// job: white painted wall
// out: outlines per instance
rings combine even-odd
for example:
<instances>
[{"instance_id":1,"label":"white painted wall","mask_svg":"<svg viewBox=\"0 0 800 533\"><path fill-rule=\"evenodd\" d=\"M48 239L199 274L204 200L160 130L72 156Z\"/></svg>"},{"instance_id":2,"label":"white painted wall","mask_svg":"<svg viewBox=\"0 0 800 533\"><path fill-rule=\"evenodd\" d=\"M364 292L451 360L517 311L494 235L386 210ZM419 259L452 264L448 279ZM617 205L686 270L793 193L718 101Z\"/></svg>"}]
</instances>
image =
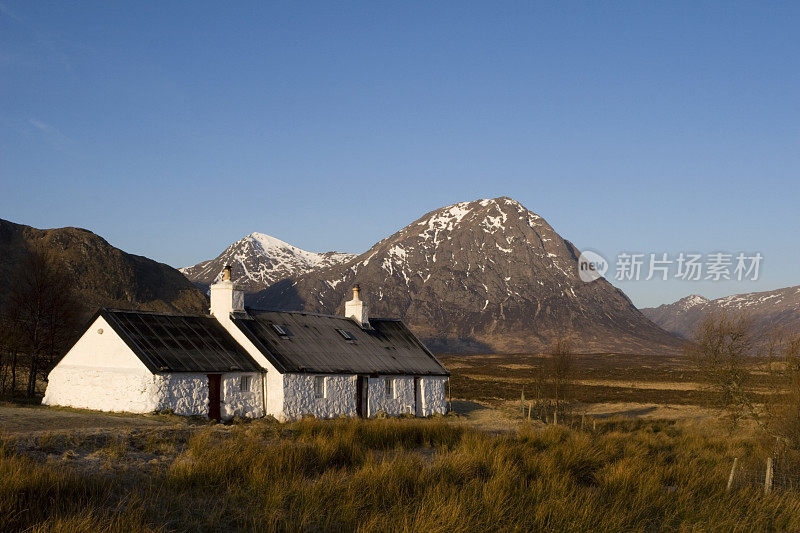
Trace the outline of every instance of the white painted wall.
<instances>
[{"instance_id":1,"label":"white painted wall","mask_svg":"<svg viewBox=\"0 0 800 533\"><path fill-rule=\"evenodd\" d=\"M98 317L59 363L58 366L89 368L136 370L149 373L147 368L136 355L114 331L102 316Z\"/></svg>"},{"instance_id":2,"label":"white painted wall","mask_svg":"<svg viewBox=\"0 0 800 533\"><path fill-rule=\"evenodd\" d=\"M381 412L391 416L401 415L406 413L410 414L414 414L415 410L414 381L413 376L380 376L376 378L370 377L368 381L368 394L369 416L374 416ZM385 380L388 377L394 381L394 395L389 397L386 393Z\"/></svg>"},{"instance_id":3,"label":"white painted wall","mask_svg":"<svg viewBox=\"0 0 800 533\"><path fill-rule=\"evenodd\" d=\"M153 412L159 408L160 401L158 397L155 376L146 371L100 369L73 367L59 365L49 374L46 392L42 404L47 405L54 405L108 411L143 413Z\"/></svg>"},{"instance_id":4,"label":"white painted wall","mask_svg":"<svg viewBox=\"0 0 800 533\"><path fill-rule=\"evenodd\" d=\"M283 418L284 404L284 375L278 372L270 365L271 370L267 371L266 376L267 410L267 414L279 419Z\"/></svg>"},{"instance_id":5,"label":"white painted wall","mask_svg":"<svg viewBox=\"0 0 800 533\"><path fill-rule=\"evenodd\" d=\"M261 373L227 373L222 376L222 398L221 415L223 419L229 419L235 416L255 418L264 416ZM251 380L250 391L241 391L241 376L250 376Z\"/></svg>"},{"instance_id":6,"label":"white painted wall","mask_svg":"<svg viewBox=\"0 0 800 533\"><path fill-rule=\"evenodd\" d=\"M166 373L155 375L155 392L158 403L157 411L170 409L176 414L187 416L193 415L208 416L208 379L205 373Z\"/></svg>"},{"instance_id":7,"label":"white painted wall","mask_svg":"<svg viewBox=\"0 0 800 533\"><path fill-rule=\"evenodd\" d=\"M281 420L298 419L305 415L312 415L318 418L332 418L340 416L357 416L356 405L356 375L326 375L326 398L314 398L314 374L285 374L283 378L283 389L284 401L283 410L277 418ZM428 377L421 377L419 385L420 406L417 411L413 376L393 376L395 392L392 397L387 396L385 388L385 376L367 378L368 395L367 400L369 418L382 412L390 416L396 416L407 413L429 416L434 413L445 414L447 409L446 392L447 377L442 376Z\"/></svg>"},{"instance_id":8,"label":"white painted wall","mask_svg":"<svg viewBox=\"0 0 800 533\"><path fill-rule=\"evenodd\" d=\"M444 376L428 376L420 378L419 390L420 402L417 414L420 416L429 416L436 413L441 414L446 414L447 410L447 405L446 386L448 378Z\"/></svg>"},{"instance_id":9,"label":"white painted wall","mask_svg":"<svg viewBox=\"0 0 800 533\"><path fill-rule=\"evenodd\" d=\"M159 402L154 376L102 317L98 317L48 376L48 383L43 401L44 405L58 405L109 411L123 411L139 413L150 412L157 409Z\"/></svg>"},{"instance_id":10,"label":"white painted wall","mask_svg":"<svg viewBox=\"0 0 800 533\"><path fill-rule=\"evenodd\" d=\"M278 419L283 420L298 419L305 415L312 415L318 418L332 418L340 416L357 416L356 407L356 375L325 375L326 383L326 393L324 398L316 398L314 391L314 374L284 374L283 379L283 388L284 400L283 409Z\"/></svg>"}]
</instances>

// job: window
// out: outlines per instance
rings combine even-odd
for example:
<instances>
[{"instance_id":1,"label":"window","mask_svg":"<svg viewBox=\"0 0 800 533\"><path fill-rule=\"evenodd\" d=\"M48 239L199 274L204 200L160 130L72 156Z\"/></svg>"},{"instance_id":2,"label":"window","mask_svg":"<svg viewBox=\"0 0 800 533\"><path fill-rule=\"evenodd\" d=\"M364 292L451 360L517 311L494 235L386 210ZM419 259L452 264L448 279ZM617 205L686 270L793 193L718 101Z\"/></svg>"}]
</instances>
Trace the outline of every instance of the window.
<instances>
[{"instance_id":1,"label":"window","mask_svg":"<svg viewBox=\"0 0 800 533\"><path fill-rule=\"evenodd\" d=\"M241 376L240 381L240 391L245 392L250 392L251 388L251 386L252 376Z\"/></svg>"},{"instance_id":2,"label":"window","mask_svg":"<svg viewBox=\"0 0 800 533\"><path fill-rule=\"evenodd\" d=\"M337 332L345 339L349 341L354 341L356 340L354 336L350 333L342 329L336 329Z\"/></svg>"},{"instance_id":3,"label":"window","mask_svg":"<svg viewBox=\"0 0 800 533\"><path fill-rule=\"evenodd\" d=\"M394 398L395 396L394 378L386 377L385 380L385 392L386 396L390 398Z\"/></svg>"},{"instance_id":4,"label":"window","mask_svg":"<svg viewBox=\"0 0 800 533\"><path fill-rule=\"evenodd\" d=\"M326 394L326 380L325 376L314 376L314 394L315 398L325 398Z\"/></svg>"},{"instance_id":5,"label":"window","mask_svg":"<svg viewBox=\"0 0 800 533\"><path fill-rule=\"evenodd\" d=\"M276 324L272 324L272 327L280 336L285 337L289 335L289 333L287 329L283 326Z\"/></svg>"}]
</instances>

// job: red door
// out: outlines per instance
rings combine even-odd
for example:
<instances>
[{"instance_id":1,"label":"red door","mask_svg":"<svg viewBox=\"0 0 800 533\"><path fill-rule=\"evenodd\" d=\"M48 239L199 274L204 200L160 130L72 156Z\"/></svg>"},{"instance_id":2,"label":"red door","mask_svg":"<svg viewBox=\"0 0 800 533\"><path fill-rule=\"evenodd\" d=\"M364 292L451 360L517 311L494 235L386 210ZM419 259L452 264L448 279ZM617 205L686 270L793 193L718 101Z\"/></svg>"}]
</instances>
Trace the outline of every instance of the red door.
<instances>
[{"instance_id":1,"label":"red door","mask_svg":"<svg viewBox=\"0 0 800 533\"><path fill-rule=\"evenodd\" d=\"M221 412L220 408L221 400L221 374L208 374L208 381L209 394L208 415L209 418L217 421L221 421Z\"/></svg>"}]
</instances>

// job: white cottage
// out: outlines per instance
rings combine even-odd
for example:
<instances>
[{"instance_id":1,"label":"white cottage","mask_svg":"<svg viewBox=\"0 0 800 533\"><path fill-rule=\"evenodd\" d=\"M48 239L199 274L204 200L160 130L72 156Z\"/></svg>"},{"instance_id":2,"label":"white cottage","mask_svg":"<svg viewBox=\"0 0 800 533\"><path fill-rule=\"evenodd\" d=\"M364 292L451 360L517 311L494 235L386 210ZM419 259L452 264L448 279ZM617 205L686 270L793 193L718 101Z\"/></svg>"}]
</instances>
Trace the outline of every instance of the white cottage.
<instances>
[{"instance_id":1,"label":"white cottage","mask_svg":"<svg viewBox=\"0 0 800 533\"><path fill-rule=\"evenodd\" d=\"M44 404L104 410L144 413L168 409L183 415L200 415L215 419L228 419L234 416L259 417L269 414L281 420L294 419L310 414L320 418L343 416L371 417L381 412L391 415L410 414L421 416L447 412L445 388L449 373L399 319L370 319L357 285L352 300L346 303L344 317L306 313L244 309L244 292L230 280L230 267L226 267L222 281L211 286L211 316L192 316L103 309L92 319L90 326L49 375Z\"/></svg>"}]
</instances>

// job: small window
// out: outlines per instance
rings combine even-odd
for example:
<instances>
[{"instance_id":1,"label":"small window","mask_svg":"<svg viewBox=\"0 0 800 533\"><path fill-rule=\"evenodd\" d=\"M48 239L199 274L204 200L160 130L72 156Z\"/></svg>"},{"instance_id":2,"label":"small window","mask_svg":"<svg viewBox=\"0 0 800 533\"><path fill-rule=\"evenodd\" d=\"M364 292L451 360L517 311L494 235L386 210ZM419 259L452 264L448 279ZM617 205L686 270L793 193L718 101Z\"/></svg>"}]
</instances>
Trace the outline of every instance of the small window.
<instances>
[{"instance_id":1,"label":"small window","mask_svg":"<svg viewBox=\"0 0 800 533\"><path fill-rule=\"evenodd\" d=\"M245 392L250 392L251 390L251 386L252 376L241 376L240 381L240 391Z\"/></svg>"},{"instance_id":2,"label":"small window","mask_svg":"<svg viewBox=\"0 0 800 533\"><path fill-rule=\"evenodd\" d=\"M315 398L326 398L326 380L325 376L314 376L314 394Z\"/></svg>"},{"instance_id":3,"label":"small window","mask_svg":"<svg viewBox=\"0 0 800 533\"><path fill-rule=\"evenodd\" d=\"M288 330L283 326L276 324L272 324L272 328L281 336L288 336L289 334Z\"/></svg>"},{"instance_id":4,"label":"small window","mask_svg":"<svg viewBox=\"0 0 800 533\"><path fill-rule=\"evenodd\" d=\"M342 329L336 329L337 332L345 339L349 341L354 341L356 340L354 336L350 333Z\"/></svg>"},{"instance_id":5,"label":"small window","mask_svg":"<svg viewBox=\"0 0 800 533\"><path fill-rule=\"evenodd\" d=\"M394 378L386 377L385 380L385 392L386 396L390 398L394 398L395 396Z\"/></svg>"}]
</instances>

